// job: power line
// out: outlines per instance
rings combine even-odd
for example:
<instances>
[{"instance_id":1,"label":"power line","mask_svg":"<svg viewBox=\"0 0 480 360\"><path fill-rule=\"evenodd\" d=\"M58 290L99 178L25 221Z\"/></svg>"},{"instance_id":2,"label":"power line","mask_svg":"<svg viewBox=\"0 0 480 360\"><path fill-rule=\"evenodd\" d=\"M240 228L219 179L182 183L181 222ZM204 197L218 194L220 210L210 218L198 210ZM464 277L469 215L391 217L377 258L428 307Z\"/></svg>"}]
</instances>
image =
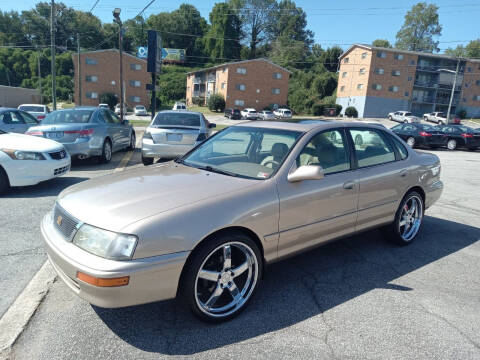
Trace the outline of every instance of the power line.
<instances>
[{"instance_id":1,"label":"power line","mask_svg":"<svg viewBox=\"0 0 480 360\"><path fill-rule=\"evenodd\" d=\"M97 5L99 1L100 0L96 0L94 4L90 10L89 12L92 13L92 12Z\"/></svg>"}]
</instances>

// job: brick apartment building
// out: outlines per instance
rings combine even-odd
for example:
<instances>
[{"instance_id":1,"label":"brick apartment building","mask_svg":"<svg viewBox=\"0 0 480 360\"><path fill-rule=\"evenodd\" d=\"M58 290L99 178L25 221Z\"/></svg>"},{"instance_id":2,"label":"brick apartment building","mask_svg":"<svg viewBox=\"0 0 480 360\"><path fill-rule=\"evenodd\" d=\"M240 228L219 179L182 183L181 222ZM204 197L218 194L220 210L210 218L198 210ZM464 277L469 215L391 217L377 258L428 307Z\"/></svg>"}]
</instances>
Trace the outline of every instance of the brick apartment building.
<instances>
[{"instance_id":1,"label":"brick apartment building","mask_svg":"<svg viewBox=\"0 0 480 360\"><path fill-rule=\"evenodd\" d=\"M357 110L360 117L386 117L389 112L403 110L409 111L418 116L428 112L438 111L447 112L455 75L456 68L458 62L459 67L452 104L451 113L455 114L462 110L466 111L468 117L480 117L480 60L459 58L443 55L384 48L357 44L352 46L340 56L339 77L337 92L337 103L343 106L342 112L349 106L354 106Z\"/></svg>"},{"instance_id":2,"label":"brick apartment building","mask_svg":"<svg viewBox=\"0 0 480 360\"><path fill-rule=\"evenodd\" d=\"M98 106L100 95L108 92L116 94L120 99L119 68L119 51L115 49L82 52L80 56L81 68L81 74L82 96L81 103L79 99L78 72L78 63L76 54L72 55L74 66L75 78L75 103L78 105L84 105ZM146 72L147 62L134 56L124 52L123 55L123 67L124 97L126 104L131 107L138 105L143 105L148 107L150 103L150 98L146 89L146 84L150 82L150 74Z\"/></svg>"},{"instance_id":3,"label":"brick apartment building","mask_svg":"<svg viewBox=\"0 0 480 360\"><path fill-rule=\"evenodd\" d=\"M192 72L187 73L187 84L186 97L187 105L192 105L192 98L200 98L205 105L209 97L213 94L217 93L223 95L227 108L236 108L240 109L251 107L259 111L268 106L281 106L287 104L288 87L289 77L291 73L287 70L265 59L254 59L243 61L228 63Z\"/></svg>"}]
</instances>

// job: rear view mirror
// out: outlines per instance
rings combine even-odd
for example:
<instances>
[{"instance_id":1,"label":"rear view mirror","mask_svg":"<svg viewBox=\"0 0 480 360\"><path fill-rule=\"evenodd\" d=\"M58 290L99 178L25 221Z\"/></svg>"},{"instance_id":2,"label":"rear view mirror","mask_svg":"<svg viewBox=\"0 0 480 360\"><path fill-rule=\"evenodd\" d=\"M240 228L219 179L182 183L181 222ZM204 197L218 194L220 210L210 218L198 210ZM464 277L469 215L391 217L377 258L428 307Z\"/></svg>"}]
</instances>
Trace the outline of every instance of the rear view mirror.
<instances>
[{"instance_id":1,"label":"rear view mirror","mask_svg":"<svg viewBox=\"0 0 480 360\"><path fill-rule=\"evenodd\" d=\"M208 128L216 128L216 124L213 123L209 123Z\"/></svg>"},{"instance_id":2,"label":"rear view mirror","mask_svg":"<svg viewBox=\"0 0 480 360\"><path fill-rule=\"evenodd\" d=\"M306 180L319 180L324 178L324 171L322 167L318 165L305 165L299 167L289 174L288 175L287 180L290 182L296 182Z\"/></svg>"}]
</instances>

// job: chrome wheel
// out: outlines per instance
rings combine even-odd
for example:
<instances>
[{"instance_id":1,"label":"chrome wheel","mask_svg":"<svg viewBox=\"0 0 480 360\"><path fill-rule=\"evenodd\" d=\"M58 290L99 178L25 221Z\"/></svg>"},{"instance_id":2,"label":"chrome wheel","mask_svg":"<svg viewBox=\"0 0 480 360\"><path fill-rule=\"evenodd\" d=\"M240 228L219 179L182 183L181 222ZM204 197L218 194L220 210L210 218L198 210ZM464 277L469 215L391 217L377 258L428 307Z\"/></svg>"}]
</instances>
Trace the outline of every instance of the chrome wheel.
<instances>
[{"instance_id":1,"label":"chrome wheel","mask_svg":"<svg viewBox=\"0 0 480 360\"><path fill-rule=\"evenodd\" d=\"M108 141L105 143L104 152L105 159L107 162L111 160L112 156L112 149L109 141Z\"/></svg>"},{"instance_id":2,"label":"chrome wheel","mask_svg":"<svg viewBox=\"0 0 480 360\"><path fill-rule=\"evenodd\" d=\"M415 144L415 139L413 137L409 137L407 140L407 144L411 147L412 147L412 149Z\"/></svg>"},{"instance_id":3,"label":"chrome wheel","mask_svg":"<svg viewBox=\"0 0 480 360\"><path fill-rule=\"evenodd\" d=\"M254 251L247 245L241 242L228 242L219 246L209 253L201 265L197 274L195 281L195 300L200 310L209 317L218 318L226 317L234 313L242 308L251 296L258 280L259 266L257 257Z\"/></svg>"},{"instance_id":4,"label":"chrome wheel","mask_svg":"<svg viewBox=\"0 0 480 360\"><path fill-rule=\"evenodd\" d=\"M399 224L399 232L402 239L406 242L411 241L417 234L420 228L423 216L423 204L422 199L415 195L407 199L402 209Z\"/></svg>"},{"instance_id":5,"label":"chrome wheel","mask_svg":"<svg viewBox=\"0 0 480 360\"><path fill-rule=\"evenodd\" d=\"M457 146L457 144L456 140L452 139L448 140L447 144L447 148L450 150L455 150Z\"/></svg>"}]
</instances>

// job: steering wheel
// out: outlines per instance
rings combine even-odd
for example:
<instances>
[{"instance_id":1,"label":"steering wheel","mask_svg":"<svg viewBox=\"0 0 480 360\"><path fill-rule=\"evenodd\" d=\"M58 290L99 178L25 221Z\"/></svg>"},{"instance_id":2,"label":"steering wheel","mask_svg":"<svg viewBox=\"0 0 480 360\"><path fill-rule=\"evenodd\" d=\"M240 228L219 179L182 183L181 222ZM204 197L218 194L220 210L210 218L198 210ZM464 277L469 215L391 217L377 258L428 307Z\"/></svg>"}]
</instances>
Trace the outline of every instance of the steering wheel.
<instances>
[{"instance_id":1,"label":"steering wheel","mask_svg":"<svg viewBox=\"0 0 480 360\"><path fill-rule=\"evenodd\" d=\"M266 165L272 164L272 168L279 166L279 163L278 162L273 160L270 160L268 161L263 164L262 165L266 167L269 167Z\"/></svg>"}]
</instances>

